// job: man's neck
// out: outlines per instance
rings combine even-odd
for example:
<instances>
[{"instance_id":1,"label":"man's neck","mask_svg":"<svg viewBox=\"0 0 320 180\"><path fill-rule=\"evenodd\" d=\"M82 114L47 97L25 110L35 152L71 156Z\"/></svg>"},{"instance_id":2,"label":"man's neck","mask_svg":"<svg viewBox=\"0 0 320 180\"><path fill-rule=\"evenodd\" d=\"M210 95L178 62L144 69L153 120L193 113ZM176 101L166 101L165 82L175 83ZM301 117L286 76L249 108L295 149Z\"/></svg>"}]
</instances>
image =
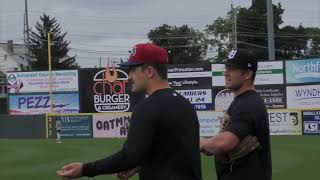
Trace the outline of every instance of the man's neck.
<instances>
[{"instance_id":1,"label":"man's neck","mask_svg":"<svg viewBox=\"0 0 320 180\"><path fill-rule=\"evenodd\" d=\"M240 88L236 90L235 91L235 95L236 97L240 95L249 90L255 90L254 86L252 85L248 86L243 86Z\"/></svg>"}]
</instances>

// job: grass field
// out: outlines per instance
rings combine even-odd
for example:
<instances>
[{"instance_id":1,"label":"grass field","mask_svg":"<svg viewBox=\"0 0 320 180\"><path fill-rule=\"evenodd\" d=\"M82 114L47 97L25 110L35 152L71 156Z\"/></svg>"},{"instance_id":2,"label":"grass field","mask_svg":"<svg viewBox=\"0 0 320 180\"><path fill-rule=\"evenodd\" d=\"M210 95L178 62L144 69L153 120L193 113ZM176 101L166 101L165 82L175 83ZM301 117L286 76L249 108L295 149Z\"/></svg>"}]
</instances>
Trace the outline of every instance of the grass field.
<instances>
[{"instance_id":1,"label":"grass field","mask_svg":"<svg viewBox=\"0 0 320 180\"><path fill-rule=\"evenodd\" d=\"M61 179L56 176L55 171L67 163L76 161L85 162L104 157L117 151L121 146L123 140L117 139L65 139L62 144L56 144L54 140L10 140L0 139L0 180L56 180ZM320 137L314 136L273 136L272 141L273 179L274 180L320 180L320 172L318 172L320 161ZM212 157L206 157L202 156L202 171L204 180L216 180L214 170L213 161ZM117 179L112 175L107 176L100 176L93 179L99 180L112 180ZM132 180L138 180L135 176Z\"/></svg>"}]
</instances>

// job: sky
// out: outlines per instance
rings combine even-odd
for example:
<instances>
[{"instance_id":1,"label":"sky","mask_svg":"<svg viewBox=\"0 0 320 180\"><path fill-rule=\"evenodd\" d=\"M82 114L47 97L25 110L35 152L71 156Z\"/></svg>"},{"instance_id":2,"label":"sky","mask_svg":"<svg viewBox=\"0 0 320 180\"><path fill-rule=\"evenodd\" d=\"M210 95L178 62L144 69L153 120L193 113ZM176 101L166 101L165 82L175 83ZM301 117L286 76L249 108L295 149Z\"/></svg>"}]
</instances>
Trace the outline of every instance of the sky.
<instances>
[{"instance_id":1,"label":"sky","mask_svg":"<svg viewBox=\"0 0 320 180\"><path fill-rule=\"evenodd\" d=\"M148 42L147 33L151 30L163 24L175 25L179 26L185 24L202 31L219 16L224 17L230 9L232 3L236 6L247 7L251 5L251 0L163 0L159 1L151 0L47 0L28 0L29 27L33 29L40 16L45 13L56 18L62 29L62 32L68 32L66 39L71 41L70 48L71 48L70 55L77 55L77 63L83 67L99 67L101 58L101 65L105 66L108 58L112 61L116 61L120 58L127 58L129 54L128 50L132 48L136 43ZM23 20L25 9L25 0L0 0L0 42L7 42L7 40L12 40L16 43L23 43ZM280 1L285 11L283 17L284 25L298 26L301 22L303 26L320 27L320 0L273 0L274 5Z\"/></svg>"}]
</instances>

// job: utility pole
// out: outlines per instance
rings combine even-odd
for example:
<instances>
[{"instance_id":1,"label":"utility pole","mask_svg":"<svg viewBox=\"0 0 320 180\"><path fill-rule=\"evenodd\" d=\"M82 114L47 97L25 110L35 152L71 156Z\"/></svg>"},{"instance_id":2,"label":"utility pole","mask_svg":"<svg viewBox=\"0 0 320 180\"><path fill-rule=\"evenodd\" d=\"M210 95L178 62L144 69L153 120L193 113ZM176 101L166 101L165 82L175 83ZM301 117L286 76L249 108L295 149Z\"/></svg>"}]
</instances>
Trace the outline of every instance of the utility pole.
<instances>
[{"instance_id":1,"label":"utility pole","mask_svg":"<svg viewBox=\"0 0 320 180\"><path fill-rule=\"evenodd\" d=\"M28 15L28 9L27 0L25 0L25 20L26 28L26 32L27 38L26 36L27 41L26 39L27 45L27 59L26 59L30 66L31 66L30 57L31 57L30 52L30 45L29 32L30 28L29 30Z\"/></svg>"},{"instance_id":2,"label":"utility pole","mask_svg":"<svg viewBox=\"0 0 320 180\"><path fill-rule=\"evenodd\" d=\"M275 60L275 52L274 35L274 30L273 13L273 7L272 0L266 0L267 6L267 17L268 35L268 54L269 60Z\"/></svg>"},{"instance_id":3,"label":"utility pole","mask_svg":"<svg viewBox=\"0 0 320 180\"><path fill-rule=\"evenodd\" d=\"M100 55L99 62L99 67L101 68L102 67L101 62L102 60Z\"/></svg>"},{"instance_id":4,"label":"utility pole","mask_svg":"<svg viewBox=\"0 0 320 180\"><path fill-rule=\"evenodd\" d=\"M23 20L24 24L23 31L24 43L25 47L24 45L25 52L27 52L27 48L26 44L27 40L26 35L26 28L27 30L26 25L26 16L24 12ZM24 53L24 59L27 60L28 60L28 54L26 53Z\"/></svg>"},{"instance_id":5,"label":"utility pole","mask_svg":"<svg viewBox=\"0 0 320 180\"><path fill-rule=\"evenodd\" d=\"M237 49L237 13L235 8L234 10L233 4L231 4L231 8L233 15L232 29L233 33L233 48L236 49Z\"/></svg>"},{"instance_id":6,"label":"utility pole","mask_svg":"<svg viewBox=\"0 0 320 180\"><path fill-rule=\"evenodd\" d=\"M53 112L53 95L52 93L53 89L52 84L53 86L52 79L52 72L51 51L51 33L49 33L51 32L47 33L48 39L47 38L48 48L48 62L49 78L49 87L50 103L50 114L54 113Z\"/></svg>"}]
</instances>

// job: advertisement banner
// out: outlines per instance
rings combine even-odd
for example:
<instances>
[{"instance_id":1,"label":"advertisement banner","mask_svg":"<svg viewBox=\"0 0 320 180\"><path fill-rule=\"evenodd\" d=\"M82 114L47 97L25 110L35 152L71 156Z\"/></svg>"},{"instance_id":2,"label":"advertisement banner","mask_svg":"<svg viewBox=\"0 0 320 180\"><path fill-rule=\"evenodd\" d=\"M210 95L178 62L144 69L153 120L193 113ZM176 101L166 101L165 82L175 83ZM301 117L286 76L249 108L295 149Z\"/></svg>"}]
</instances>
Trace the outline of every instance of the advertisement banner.
<instances>
[{"instance_id":1,"label":"advertisement banner","mask_svg":"<svg viewBox=\"0 0 320 180\"><path fill-rule=\"evenodd\" d=\"M223 112L207 111L197 111L198 118L200 126L200 136L203 137L210 137L218 134L220 129L220 119L223 115Z\"/></svg>"},{"instance_id":2,"label":"advertisement banner","mask_svg":"<svg viewBox=\"0 0 320 180\"><path fill-rule=\"evenodd\" d=\"M282 109L284 110L268 110L268 116L270 128L270 135L302 135L302 124L301 111L297 110L288 110Z\"/></svg>"},{"instance_id":3,"label":"advertisement banner","mask_svg":"<svg viewBox=\"0 0 320 180\"><path fill-rule=\"evenodd\" d=\"M213 87L220 86L225 86L225 79L224 75L225 69L225 65L223 64L212 64L212 85Z\"/></svg>"},{"instance_id":4,"label":"advertisement banner","mask_svg":"<svg viewBox=\"0 0 320 180\"><path fill-rule=\"evenodd\" d=\"M93 136L95 138L109 138L122 137L126 137L128 132L130 117L131 117L131 113L103 113L99 114L93 114L92 118Z\"/></svg>"},{"instance_id":5,"label":"advertisement banner","mask_svg":"<svg viewBox=\"0 0 320 180\"><path fill-rule=\"evenodd\" d=\"M103 69L86 69L80 70L80 82L81 90L80 88L81 100L81 108L83 112L91 113L98 112L126 112L130 110L132 99L131 88L128 81L128 74L124 71L120 69L112 68L107 68Z\"/></svg>"},{"instance_id":6,"label":"advertisement banner","mask_svg":"<svg viewBox=\"0 0 320 180\"><path fill-rule=\"evenodd\" d=\"M282 79L284 78L283 71L283 62L281 61L273 61L271 62L258 62L258 67L255 79L255 85L276 84L283 84L284 80ZM225 68L223 64L212 64L212 85L213 87L218 86L223 86L225 85L225 81L224 76Z\"/></svg>"},{"instance_id":7,"label":"advertisement banner","mask_svg":"<svg viewBox=\"0 0 320 180\"><path fill-rule=\"evenodd\" d=\"M46 94L36 94L32 95L31 94L27 95L11 95L9 96L10 110L10 115L26 115L43 114L50 113L50 95ZM68 94L53 94L53 113L56 114L70 114L79 113L79 94L77 93L72 93Z\"/></svg>"},{"instance_id":8,"label":"advertisement banner","mask_svg":"<svg viewBox=\"0 0 320 180\"><path fill-rule=\"evenodd\" d=\"M307 110L302 112L303 126L303 134L306 135L320 135L320 110Z\"/></svg>"},{"instance_id":9,"label":"advertisement banner","mask_svg":"<svg viewBox=\"0 0 320 180\"><path fill-rule=\"evenodd\" d=\"M302 109L315 108L319 108L320 106L320 85L308 85L306 86L287 86L287 108L290 109Z\"/></svg>"},{"instance_id":10,"label":"advertisement banner","mask_svg":"<svg viewBox=\"0 0 320 180\"><path fill-rule=\"evenodd\" d=\"M69 115L62 116L52 115L48 115L48 134L49 138L56 138L56 125L59 121L61 125L61 131L60 133L62 138L92 138L92 124L91 115L75 115L67 116Z\"/></svg>"},{"instance_id":11,"label":"advertisement banner","mask_svg":"<svg viewBox=\"0 0 320 180\"><path fill-rule=\"evenodd\" d=\"M317 59L296 60L292 61L286 61L286 82L289 83L301 83L316 82L320 82L320 58L315 58Z\"/></svg>"},{"instance_id":12,"label":"advertisement banner","mask_svg":"<svg viewBox=\"0 0 320 180\"><path fill-rule=\"evenodd\" d=\"M276 84L282 84L284 83L284 79L283 62L281 61L270 61L268 62L258 62L258 67L254 84L257 85Z\"/></svg>"},{"instance_id":13,"label":"advertisement banner","mask_svg":"<svg viewBox=\"0 0 320 180\"><path fill-rule=\"evenodd\" d=\"M219 88L214 88L213 91L214 109L217 111L225 111L227 110L234 99L235 95L233 91L229 89Z\"/></svg>"},{"instance_id":14,"label":"advertisement banner","mask_svg":"<svg viewBox=\"0 0 320 180\"><path fill-rule=\"evenodd\" d=\"M203 77L201 78L174 78L168 79L170 87L176 90L181 89L198 89L211 88L210 83L211 85L211 77Z\"/></svg>"},{"instance_id":15,"label":"advertisement banner","mask_svg":"<svg viewBox=\"0 0 320 180\"><path fill-rule=\"evenodd\" d=\"M168 79L175 78L186 78L207 77L211 77L211 68L210 64L180 64L178 65L168 65Z\"/></svg>"},{"instance_id":16,"label":"advertisement banner","mask_svg":"<svg viewBox=\"0 0 320 180\"><path fill-rule=\"evenodd\" d=\"M49 71L37 71L35 72L17 72L7 73L7 85L8 93L26 93L45 92L49 92L50 81L49 78ZM78 91L78 70L62 70L60 71L52 71L52 92L71 91Z\"/></svg>"},{"instance_id":17,"label":"advertisement banner","mask_svg":"<svg viewBox=\"0 0 320 180\"><path fill-rule=\"evenodd\" d=\"M264 101L265 105L267 109L277 109L286 108L286 100L285 87L280 85L274 86L270 86L256 86L256 92L261 96Z\"/></svg>"},{"instance_id":18,"label":"advertisement banner","mask_svg":"<svg viewBox=\"0 0 320 180\"><path fill-rule=\"evenodd\" d=\"M187 99L188 99L191 104L193 105L196 110L211 110L213 109L212 98L212 90L210 89L198 89L196 90L176 90L176 91Z\"/></svg>"},{"instance_id":19,"label":"advertisement banner","mask_svg":"<svg viewBox=\"0 0 320 180\"><path fill-rule=\"evenodd\" d=\"M211 87L210 84L212 80L211 75L211 65L207 64L180 64L178 65L169 65L168 68L168 78L169 84L172 88L176 90L183 89L206 89Z\"/></svg>"}]
</instances>

